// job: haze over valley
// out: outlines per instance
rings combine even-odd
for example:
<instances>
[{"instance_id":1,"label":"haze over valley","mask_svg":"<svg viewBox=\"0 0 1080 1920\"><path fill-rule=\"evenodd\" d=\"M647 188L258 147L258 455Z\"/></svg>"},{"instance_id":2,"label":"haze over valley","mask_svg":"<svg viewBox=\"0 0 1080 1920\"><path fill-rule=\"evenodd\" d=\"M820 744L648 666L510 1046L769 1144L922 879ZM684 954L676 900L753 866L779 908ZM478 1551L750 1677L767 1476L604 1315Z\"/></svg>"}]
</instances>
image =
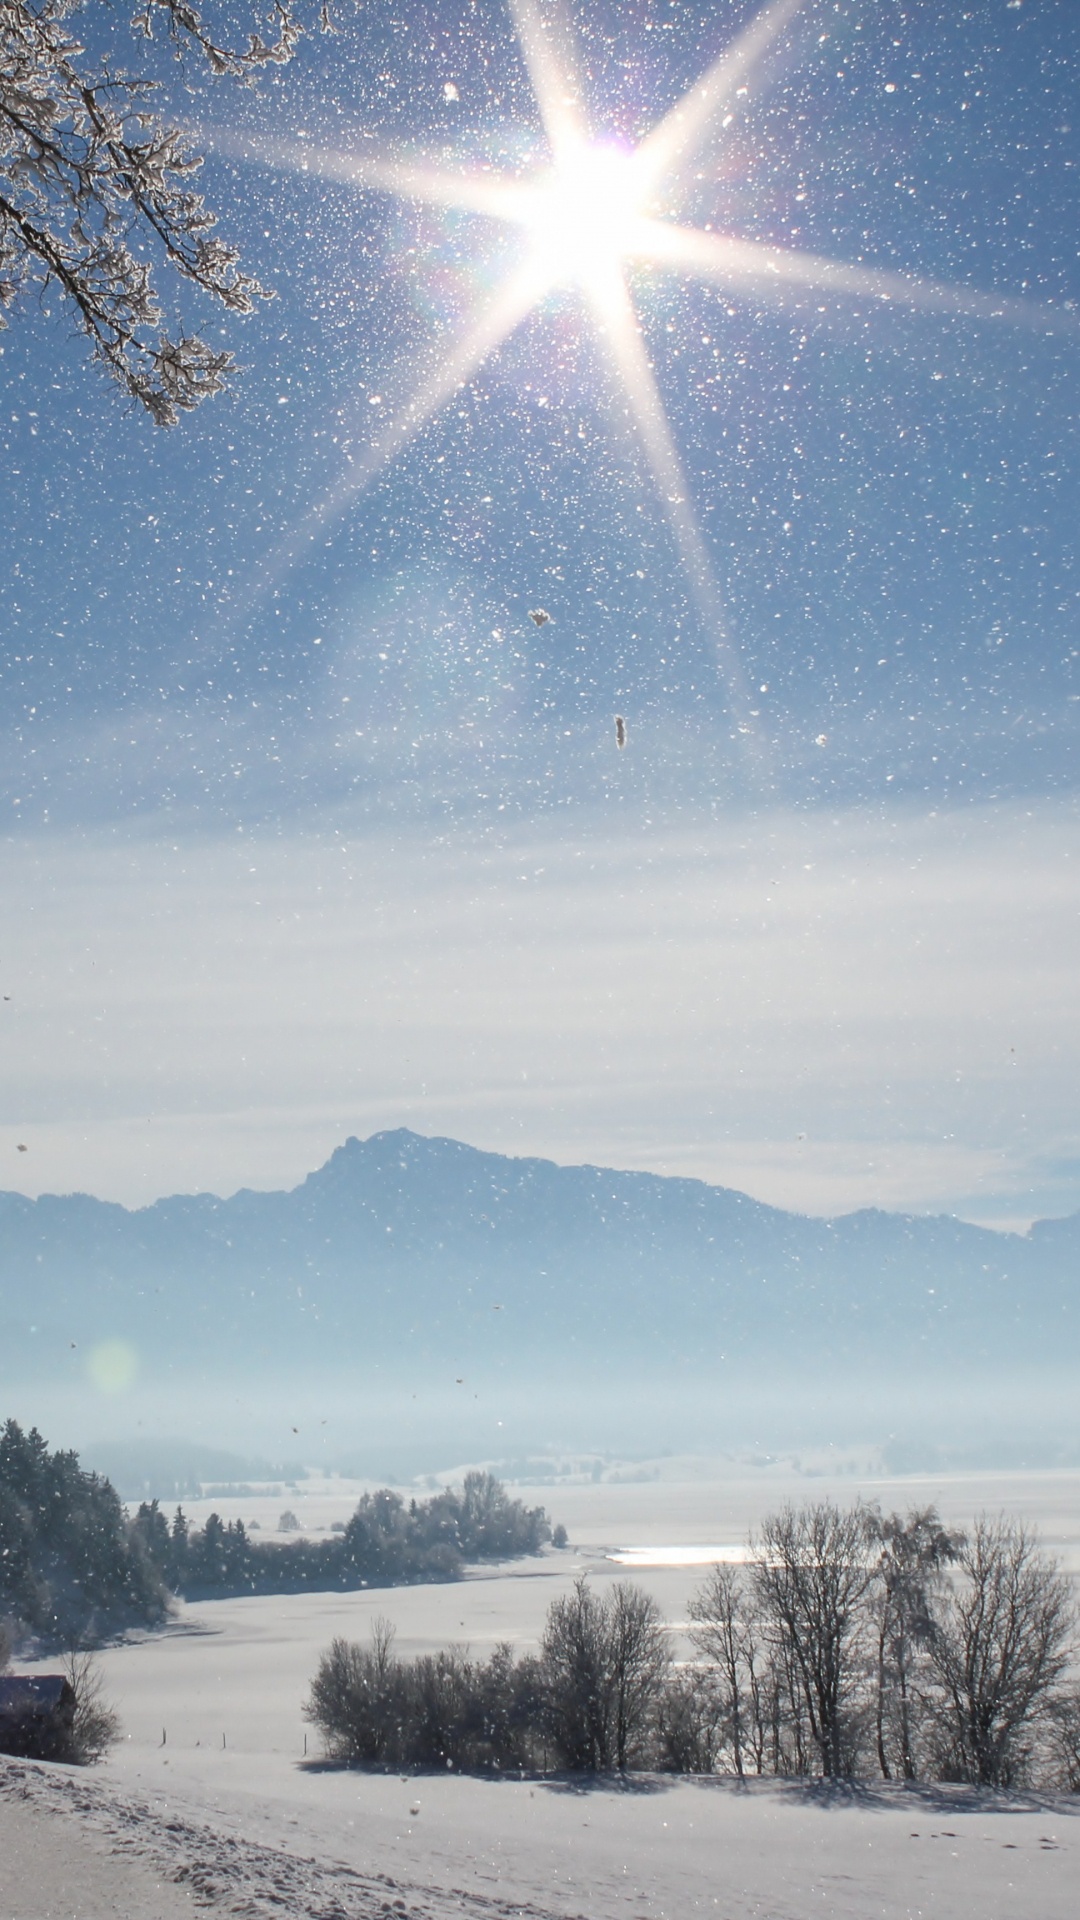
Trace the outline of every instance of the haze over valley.
<instances>
[{"instance_id":1,"label":"haze over valley","mask_svg":"<svg viewBox=\"0 0 1080 1920\"><path fill-rule=\"evenodd\" d=\"M293 1191L177 1196L134 1211L85 1196L0 1197L4 1404L78 1444L126 1439L134 1471L140 1437L158 1460L165 1438L269 1460L403 1477L480 1458L511 1464L561 1450L625 1456L862 1447L897 1468L1074 1464L1080 1455L1080 1429L1072 1387L1080 1357L1080 1217L1038 1222L1025 1234L995 1232L951 1219L866 1211L827 1221L785 1212L702 1182L503 1156L400 1129L349 1140Z\"/></svg>"}]
</instances>

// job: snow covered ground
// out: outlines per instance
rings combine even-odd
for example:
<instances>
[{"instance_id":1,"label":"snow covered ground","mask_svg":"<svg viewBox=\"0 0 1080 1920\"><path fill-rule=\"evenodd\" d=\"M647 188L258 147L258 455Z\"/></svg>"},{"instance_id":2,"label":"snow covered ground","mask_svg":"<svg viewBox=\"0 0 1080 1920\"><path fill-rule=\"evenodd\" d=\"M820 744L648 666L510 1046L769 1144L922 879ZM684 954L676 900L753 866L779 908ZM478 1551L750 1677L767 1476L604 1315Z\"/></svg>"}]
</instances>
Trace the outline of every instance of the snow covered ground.
<instances>
[{"instance_id":1,"label":"snow covered ground","mask_svg":"<svg viewBox=\"0 0 1080 1920\"><path fill-rule=\"evenodd\" d=\"M372 1775L324 1769L300 1708L319 1653L335 1634L363 1638L375 1613L394 1620L403 1654L459 1641L485 1651L499 1639L535 1644L549 1602L583 1569L599 1582L626 1575L611 1552L634 1549L633 1577L650 1588L675 1626L700 1575L700 1549L731 1546L780 1498L877 1491L886 1507L935 1499L950 1522L1002 1507L1038 1521L1048 1545L1080 1571L1080 1474L996 1475L867 1485L802 1479L787 1485L771 1470L729 1481L535 1489L568 1528L574 1547L444 1586L202 1603L181 1608L171 1631L105 1653L102 1667L126 1737L108 1761L87 1775L0 1761L0 1843L15 1793L21 1818L55 1822L49 1809L67 1810L95 1848L118 1847L178 1889L226 1906L304 1916L583 1915L595 1920L721 1915L727 1920L870 1920L1075 1920L1080 1869L1080 1803L982 1795L955 1788L828 1791L819 1785L640 1778L627 1784ZM67 1914L98 1920L92 1905L35 1905L33 1883L8 1891L9 1848L0 1846L0 1920ZM172 1905L129 1909L173 1920Z\"/></svg>"},{"instance_id":2,"label":"snow covered ground","mask_svg":"<svg viewBox=\"0 0 1080 1920\"><path fill-rule=\"evenodd\" d=\"M130 1914L133 1920L174 1920L185 1891L217 1909L333 1920L442 1920L451 1915L477 1920L678 1920L697 1914L752 1920L1075 1920L1080 1808L981 1798L960 1789L829 1794L816 1787L647 1779L628 1787L298 1773L285 1761L219 1755L215 1764L122 1778L111 1768L85 1777L0 1760L0 1912L6 1920L105 1920L106 1913ZM95 1906L81 1884L63 1905L41 1899L55 1865L54 1846L72 1853L77 1832L99 1871L104 1847L117 1852L115 1907ZM16 1887L8 1848L13 1799L15 1816L37 1815L41 1834Z\"/></svg>"}]
</instances>

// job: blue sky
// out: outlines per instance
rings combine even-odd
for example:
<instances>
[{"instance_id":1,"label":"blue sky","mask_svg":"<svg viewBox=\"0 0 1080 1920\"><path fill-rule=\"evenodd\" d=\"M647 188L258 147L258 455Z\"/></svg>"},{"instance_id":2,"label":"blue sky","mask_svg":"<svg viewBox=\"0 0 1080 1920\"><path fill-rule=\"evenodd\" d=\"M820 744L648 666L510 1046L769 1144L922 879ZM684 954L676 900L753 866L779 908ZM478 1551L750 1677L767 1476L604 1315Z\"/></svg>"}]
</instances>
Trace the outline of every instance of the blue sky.
<instances>
[{"instance_id":1,"label":"blue sky","mask_svg":"<svg viewBox=\"0 0 1080 1920\"><path fill-rule=\"evenodd\" d=\"M2 1184L31 1191L82 1188L129 1200L183 1187L291 1183L347 1133L403 1122L503 1148L697 1173L812 1212L863 1204L947 1208L997 1222L1080 1208L1076 995L1077 451L1076 81L1080 20L1066 4L808 4L762 56L666 213L700 228L1031 304L1031 320L905 310L901 302L810 294L778 305L643 264L629 274L636 312L711 567L713 598L696 593L642 442L577 284L558 286L410 443L304 545L295 530L348 476L427 368L438 367L528 244L513 227L326 180L318 153L394 148L520 175L545 163L544 137L509 12L494 3L352 10L256 90L171 88L174 108L211 134L205 191L274 298L245 324L190 307L190 317L234 348L244 369L229 394L165 434L129 413L94 371L58 301L25 301L0 339L4 858ZM629 150L753 17L755 11L624 2L574 10L587 106L596 136ZM235 158L240 137L307 144L308 172ZM727 655L738 657L744 705L733 704Z\"/></svg>"}]
</instances>

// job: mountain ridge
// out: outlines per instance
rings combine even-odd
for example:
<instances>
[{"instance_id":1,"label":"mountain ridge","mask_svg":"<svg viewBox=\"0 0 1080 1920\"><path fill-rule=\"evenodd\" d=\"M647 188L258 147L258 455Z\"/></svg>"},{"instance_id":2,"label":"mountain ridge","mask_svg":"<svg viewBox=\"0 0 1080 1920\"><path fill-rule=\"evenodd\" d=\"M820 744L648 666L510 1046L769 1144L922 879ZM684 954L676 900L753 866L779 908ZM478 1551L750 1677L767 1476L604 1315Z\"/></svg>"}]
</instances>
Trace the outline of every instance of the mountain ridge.
<instances>
[{"instance_id":1,"label":"mountain ridge","mask_svg":"<svg viewBox=\"0 0 1080 1920\"><path fill-rule=\"evenodd\" d=\"M960 1368L1036 1363L1050 1342L1061 1361L1076 1357L1080 1299L1069 1220L1021 1236L955 1220L866 1209L828 1219L790 1213L704 1181L489 1153L456 1141L395 1129L348 1140L293 1189L168 1196L133 1211L89 1196L0 1196L0 1331L8 1360L36 1372L58 1355L108 1337L128 1338L144 1358L182 1372L186 1366L356 1368L393 1376L443 1363L531 1375L559 1364L587 1377L591 1366L655 1367L682 1376L735 1360L746 1368L815 1363L832 1368L923 1362L931 1351Z\"/></svg>"},{"instance_id":2,"label":"mountain ridge","mask_svg":"<svg viewBox=\"0 0 1080 1920\"><path fill-rule=\"evenodd\" d=\"M182 1204L223 1207L242 1199L284 1199L321 1187L334 1169L348 1164L355 1153L386 1143L451 1150L482 1162L497 1162L524 1169L602 1177L723 1196L764 1215L831 1226L863 1219L953 1224L998 1241L1026 1240L1047 1230L1071 1229L1080 1234L1080 1213L1036 1219L1024 1235L1010 1229L986 1227L953 1214L900 1211L867 1206L839 1214L813 1214L778 1207L738 1190L693 1176L657 1174L647 1170L622 1169L591 1162L562 1163L543 1156L504 1154L478 1148L448 1136L419 1134L410 1128L381 1129L364 1140L350 1134L320 1166L310 1171L291 1188L238 1188L229 1194L216 1194L207 1190L164 1195L139 1207L127 1207L121 1202L101 1199L77 1189L66 1193L47 1193L34 1197L0 1188L0 1208L9 1201L31 1208L54 1202L83 1202L133 1219Z\"/></svg>"}]
</instances>

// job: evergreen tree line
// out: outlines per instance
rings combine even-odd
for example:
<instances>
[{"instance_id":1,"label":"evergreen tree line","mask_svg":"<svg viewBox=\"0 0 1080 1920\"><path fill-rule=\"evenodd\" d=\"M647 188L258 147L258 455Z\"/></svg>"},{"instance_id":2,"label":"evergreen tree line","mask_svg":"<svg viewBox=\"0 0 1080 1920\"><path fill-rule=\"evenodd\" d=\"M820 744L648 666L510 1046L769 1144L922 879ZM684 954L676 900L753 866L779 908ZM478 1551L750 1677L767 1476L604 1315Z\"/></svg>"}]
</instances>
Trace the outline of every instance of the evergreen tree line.
<instances>
[{"instance_id":1,"label":"evergreen tree line","mask_svg":"<svg viewBox=\"0 0 1080 1920\"><path fill-rule=\"evenodd\" d=\"M130 1627L159 1625L167 1613L168 1596L158 1572L136 1536L118 1496L108 1479L82 1470L75 1452L51 1451L36 1428L26 1432L10 1419L0 1431L0 1618L10 1622L10 1636L17 1641L32 1636L44 1646L82 1646Z\"/></svg>"},{"instance_id":2,"label":"evergreen tree line","mask_svg":"<svg viewBox=\"0 0 1080 1920\"><path fill-rule=\"evenodd\" d=\"M242 1523L225 1523L214 1513L202 1529L192 1528L179 1508L170 1524L155 1502L143 1503L132 1520L107 1478L82 1470L75 1452L51 1451L39 1433L9 1420L0 1431L0 1618L16 1641L33 1638L43 1647L94 1645L129 1628L158 1626L165 1620L173 1594L188 1598L354 1588L456 1579L467 1561L511 1557L534 1552L552 1535L543 1508L528 1509L488 1473L470 1473L461 1489L447 1489L426 1500L406 1502L390 1489L363 1496L342 1533L317 1541L264 1542L253 1540Z\"/></svg>"},{"instance_id":3,"label":"evergreen tree line","mask_svg":"<svg viewBox=\"0 0 1080 1920\"><path fill-rule=\"evenodd\" d=\"M242 1521L224 1523L215 1512L200 1531L190 1527L180 1507L170 1523L155 1501L140 1504L131 1532L171 1593L190 1599L238 1595L340 1590L458 1579L466 1562L515 1557L536 1552L552 1536L545 1512L511 1498L494 1475L476 1470L466 1475L461 1489L449 1488L425 1500L405 1499L389 1488L363 1495L342 1532L328 1539L269 1542L254 1540Z\"/></svg>"},{"instance_id":4,"label":"evergreen tree line","mask_svg":"<svg viewBox=\"0 0 1080 1920\"><path fill-rule=\"evenodd\" d=\"M665 1770L689 1773L958 1781L993 1787L1043 1786L1080 1792L1080 1694L1076 1678L1077 1618L1069 1581L1021 1523L981 1517L966 1534L947 1532L933 1507L886 1517L873 1505L843 1510L825 1502L782 1511L765 1522L741 1566L717 1565L689 1603L691 1661L674 1662L669 1632L653 1600L632 1582L615 1582L603 1597L583 1578L549 1609L538 1653L519 1656L506 1644L483 1660L458 1647L406 1662L396 1656L390 1623L377 1620L368 1646L336 1640L320 1661L305 1710L333 1759L345 1764L506 1770Z\"/></svg>"}]
</instances>

